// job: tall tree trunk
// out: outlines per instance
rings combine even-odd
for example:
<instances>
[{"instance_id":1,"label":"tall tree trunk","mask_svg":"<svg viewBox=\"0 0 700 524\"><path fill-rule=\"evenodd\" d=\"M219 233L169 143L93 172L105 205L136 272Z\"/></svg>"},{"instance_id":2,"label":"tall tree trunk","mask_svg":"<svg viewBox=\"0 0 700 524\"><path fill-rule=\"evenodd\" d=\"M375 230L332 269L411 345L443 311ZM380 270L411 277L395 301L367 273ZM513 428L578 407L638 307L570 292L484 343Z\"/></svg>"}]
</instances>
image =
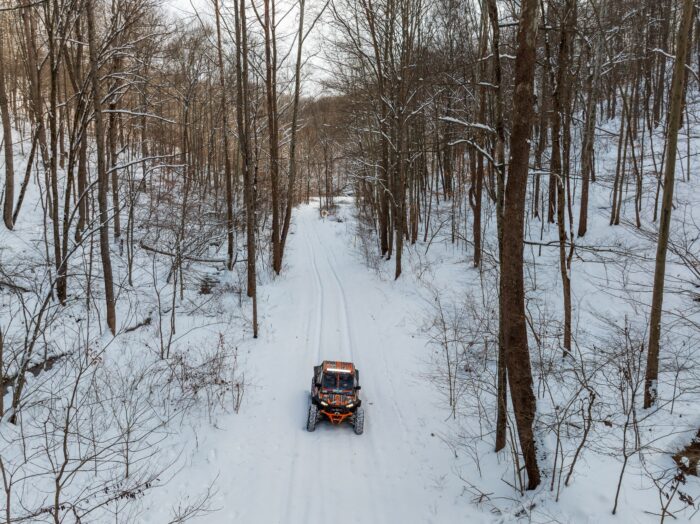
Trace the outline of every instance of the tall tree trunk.
<instances>
[{"instance_id":1,"label":"tall tree trunk","mask_svg":"<svg viewBox=\"0 0 700 524\"><path fill-rule=\"evenodd\" d=\"M5 174L5 190L3 208L3 220L6 227L11 230L13 229L14 181L13 143L12 139L10 115L9 113L7 93L6 93L4 57L4 31L0 36L0 116L2 120L2 125L4 140Z\"/></svg>"},{"instance_id":2,"label":"tall tree trunk","mask_svg":"<svg viewBox=\"0 0 700 524\"><path fill-rule=\"evenodd\" d=\"M503 99L502 76L500 57L500 30L496 0L488 0L488 15L490 20L492 33L493 79L496 86L496 133L497 137L496 148L496 212L499 258L499 265L503 271L504 240L505 169L505 129L503 113ZM499 451L506 446L507 400L507 371L505 354L504 309L504 295L499 292L499 316L497 392L497 416L495 450ZM501 286L503 277L503 272L501 272Z\"/></svg>"},{"instance_id":3,"label":"tall tree trunk","mask_svg":"<svg viewBox=\"0 0 700 524\"><path fill-rule=\"evenodd\" d=\"M550 167L548 190L548 197L547 220L552 225L555 221L557 206L557 173ZM557 88L552 69L553 58L551 55L551 51L549 39L549 31L544 36L546 59L545 72L542 79L543 83L549 80L552 93L552 99L554 99L554 93ZM552 4L548 3L546 12L542 12L542 19L543 25L552 25L551 17ZM559 148L554 143L559 140L554 135L556 130L552 129L552 151L554 157L554 151ZM557 110L552 108L553 113Z\"/></svg>"},{"instance_id":4,"label":"tall tree trunk","mask_svg":"<svg viewBox=\"0 0 700 524\"><path fill-rule=\"evenodd\" d=\"M83 131L79 138L80 141L78 155L77 183L78 215L78 219L75 232L75 242L81 242L82 234L88 219L88 194L86 193L88 185L87 176L87 129L83 127ZM83 46L78 46L73 64L73 75L77 84L82 77ZM76 20L76 39L82 42L82 24L81 20ZM82 93L84 100L80 103L81 107L88 104L86 93Z\"/></svg>"},{"instance_id":5,"label":"tall tree trunk","mask_svg":"<svg viewBox=\"0 0 700 524\"><path fill-rule=\"evenodd\" d=\"M684 0L682 16L679 26L670 98L670 108L668 122L663 193L654 276L650 321L649 345L645 378L644 407L649 408L656 402L658 393L657 387L659 364L659 348L667 251L673 202L673 197L678 135L681 119L681 110L683 103L686 58L688 46L687 41L692 22L693 0Z\"/></svg>"},{"instance_id":6,"label":"tall tree trunk","mask_svg":"<svg viewBox=\"0 0 700 524\"><path fill-rule=\"evenodd\" d=\"M396 163L396 181L394 195L394 223L396 228L395 243L395 273L394 278L398 280L402 271L402 263L403 245L405 226L405 184L406 174L404 154L404 116L401 112L396 120L397 122L396 142L397 146Z\"/></svg>"},{"instance_id":7,"label":"tall tree trunk","mask_svg":"<svg viewBox=\"0 0 700 524\"><path fill-rule=\"evenodd\" d=\"M551 174L556 183L557 205L557 225L559 244L560 273L562 281L564 308L564 329L563 344L564 356L570 355L571 347L571 289L569 272L566 253L567 246L566 219L566 200L565 185L567 174L563 168L561 140L562 134L562 113L568 108L569 56L575 13L573 0L566 0L563 6L563 12L560 17L561 33L558 57L558 65L556 85L553 95Z\"/></svg>"},{"instance_id":8,"label":"tall tree trunk","mask_svg":"<svg viewBox=\"0 0 700 524\"><path fill-rule=\"evenodd\" d=\"M296 161L297 132L301 79L302 53L303 43L305 39L304 28L305 0L299 0L299 23L297 37L297 53L295 67L295 77L289 151L289 176L284 215L280 241L280 258L282 259L291 222L291 213L295 201Z\"/></svg>"},{"instance_id":9,"label":"tall tree trunk","mask_svg":"<svg viewBox=\"0 0 700 524\"><path fill-rule=\"evenodd\" d=\"M227 248L227 269L233 270L234 251L235 249L234 238L233 203L233 185L228 136L228 112L227 95L221 33L220 9L218 0L215 0L214 5L215 9L217 40L217 52L219 72L219 84L221 91L222 128L223 137L224 171L226 194L226 226Z\"/></svg>"},{"instance_id":10,"label":"tall tree trunk","mask_svg":"<svg viewBox=\"0 0 700 524\"><path fill-rule=\"evenodd\" d=\"M112 65L110 74L112 77L109 88L111 93L109 105L108 123L107 130L107 139L109 159L109 176L111 183L111 190L113 213L113 218L114 238L118 239L121 235L119 181L117 143L117 139L119 123L119 116L117 112L118 83L115 77L119 74L120 62L119 58L114 57L112 61Z\"/></svg>"},{"instance_id":11,"label":"tall tree trunk","mask_svg":"<svg viewBox=\"0 0 700 524\"><path fill-rule=\"evenodd\" d=\"M235 18L236 60L237 94L237 123L242 164L243 166L244 196L246 211L247 271L247 294L252 300L252 307L253 335L256 339L258 335L257 312L256 258L256 228L255 207L256 193L253 163L253 155L250 144L249 82L248 73L248 44L246 10L246 0L236 0L237 4L234 10Z\"/></svg>"},{"instance_id":12,"label":"tall tree trunk","mask_svg":"<svg viewBox=\"0 0 700 524\"><path fill-rule=\"evenodd\" d=\"M61 304L65 304L67 296L67 263L62 252L62 243L60 233L58 175L58 159L59 155L58 134L58 85L59 59L60 51L57 47L62 36L56 33L60 8L54 0L46 10L46 23L50 80L49 99L49 110L48 114L49 126L50 152L48 174L50 185L47 189L51 196L52 204L49 208L52 226L53 238L54 263L56 270L56 295Z\"/></svg>"},{"instance_id":13,"label":"tall tree trunk","mask_svg":"<svg viewBox=\"0 0 700 524\"><path fill-rule=\"evenodd\" d=\"M276 274L280 273L281 267L280 219L279 214L280 199L279 190L279 145L276 80L277 74L275 31L275 11L274 0L263 0L264 8L264 31L266 75L265 81L267 109L268 135L270 162L270 175L272 203L272 222L271 226L272 252L272 266Z\"/></svg>"},{"instance_id":14,"label":"tall tree trunk","mask_svg":"<svg viewBox=\"0 0 700 524\"><path fill-rule=\"evenodd\" d=\"M98 62L98 51L99 47L96 38L94 4L94 0L86 0L89 52L94 113L97 164L98 184L98 197L100 232L100 247L105 291L107 324L112 334L116 334L116 314L113 277L110 254L109 229L109 220L107 196L109 183L105 162L105 148L101 102L102 98Z\"/></svg>"},{"instance_id":15,"label":"tall tree trunk","mask_svg":"<svg viewBox=\"0 0 700 524\"><path fill-rule=\"evenodd\" d=\"M536 63L535 49L537 32L537 0L522 0L517 40L518 48L515 63L515 85L513 99L513 121L510 152L509 173L505 190L504 221L509 226L504 229L501 287L504 329L505 359L518 435L528 477L528 489L535 489L540 482L540 473L537 461L536 445L533 429L536 407L529 354L525 307L523 264L525 205L529 159L529 142L533 116L534 94L533 86Z\"/></svg>"},{"instance_id":16,"label":"tall tree trunk","mask_svg":"<svg viewBox=\"0 0 700 524\"><path fill-rule=\"evenodd\" d=\"M41 90L36 41L34 12L30 5L29 0L22 0L23 7L20 11L26 53L27 79L29 90L29 104L30 109L29 113L33 126L36 130L39 149L46 172L49 164L48 151L41 94Z\"/></svg>"},{"instance_id":17,"label":"tall tree trunk","mask_svg":"<svg viewBox=\"0 0 700 524\"><path fill-rule=\"evenodd\" d=\"M23 180L13 214L12 219L13 224L16 224L18 215L22 205L26 191L30 181L32 168L36 154L36 152L38 141L38 134L36 130L33 131L32 143L28 157Z\"/></svg>"},{"instance_id":18,"label":"tall tree trunk","mask_svg":"<svg viewBox=\"0 0 700 524\"><path fill-rule=\"evenodd\" d=\"M595 127L597 115L597 93L601 62L600 55L600 47L596 42L595 47L589 47L589 73L587 77L585 119L582 143L581 162L581 174L582 178L580 212L577 236L582 237L587 233L589 190L590 183L594 178L594 149Z\"/></svg>"},{"instance_id":19,"label":"tall tree trunk","mask_svg":"<svg viewBox=\"0 0 700 524\"><path fill-rule=\"evenodd\" d=\"M672 4L670 0L662 0L664 5L659 9L659 14L662 18L658 46L661 52L656 53L657 69L657 83L654 96L653 113L653 122L654 128L658 126L661 119L661 115L663 107L663 101L665 90L666 56L669 29L671 25L672 11Z\"/></svg>"},{"instance_id":20,"label":"tall tree trunk","mask_svg":"<svg viewBox=\"0 0 700 524\"><path fill-rule=\"evenodd\" d=\"M542 191L541 187L542 171L542 159L547 145L548 127L548 105L549 101L547 89L548 83L544 75L541 82L540 81L538 98L539 102L538 107L539 111L537 128L538 132L537 140L537 144L535 148L534 159L535 168L537 172L533 182L534 188L532 202L533 217L540 218L544 215L544 203L540 203Z\"/></svg>"}]
</instances>

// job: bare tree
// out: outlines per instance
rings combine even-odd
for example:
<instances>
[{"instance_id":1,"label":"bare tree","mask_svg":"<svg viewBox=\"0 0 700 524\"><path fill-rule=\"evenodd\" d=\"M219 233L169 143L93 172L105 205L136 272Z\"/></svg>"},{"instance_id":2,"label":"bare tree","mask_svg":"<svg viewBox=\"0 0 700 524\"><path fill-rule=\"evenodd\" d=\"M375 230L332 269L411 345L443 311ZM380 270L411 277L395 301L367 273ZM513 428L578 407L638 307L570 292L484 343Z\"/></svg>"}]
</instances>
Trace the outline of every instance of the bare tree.
<instances>
[{"instance_id":1,"label":"bare tree","mask_svg":"<svg viewBox=\"0 0 700 524\"><path fill-rule=\"evenodd\" d=\"M217 43L217 55L219 71L219 83L221 91L221 103L223 136L224 172L226 191L226 217L228 270L233 270L235 244L234 237L233 208L233 176L231 167L230 152L228 133L228 102L226 83L225 79L226 75L224 64L221 33L221 16L218 0L214 0L214 5L216 25Z\"/></svg>"},{"instance_id":2,"label":"bare tree","mask_svg":"<svg viewBox=\"0 0 700 524\"><path fill-rule=\"evenodd\" d=\"M535 68L535 52L538 4L537 0L522 0L518 31L513 108L513 128L511 136L509 170L505 191L504 221L509 226L504 230L503 245L503 262L500 292L502 296L505 356L512 402L517 426L518 435L528 477L528 489L534 489L540 484L540 473L537 461L536 444L533 430L536 408L535 398L533 392L531 367L528 347L524 297L523 263L525 200L529 160L529 142L533 111L533 87Z\"/></svg>"},{"instance_id":3,"label":"bare tree","mask_svg":"<svg viewBox=\"0 0 700 524\"><path fill-rule=\"evenodd\" d=\"M5 59L3 50L5 43L5 30L0 36L0 116L2 122L4 149L5 173L5 187L3 209L3 220L5 225L9 230L13 229L14 183L14 157L11 121L8 106L7 92L5 82Z\"/></svg>"},{"instance_id":4,"label":"bare tree","mask_svg":"<svg viewBox=\"0 0 700 524\"><path fill-rule=\"evenodd\" d=\"M257 312L256 251L256 191L252 153L250 143L250 131L249 66L246 0L237 0L236 10L234 8L235 18L236 63L237 92L236 114L244 184L244 195L246 211L247 263L247 295L252 298L253 316L253 327L254 339L258 336Z\"/></svg>"},{"instance_id":5,"label":"bare tree","mask_svg":"<svg viewBox=\"0 0 700 524\"><path fill-rule=\"evenodd\" d=\"M102 263L105 294L107 324L112 334L116 334L116 309L110 249L109 230L109 214L107 202L108 178L105 162L105 148L102 114L102 99L99 70L99 51L96 33L94 0L87 0L86 5L90 66L94 114L98 183L98 197L100 232L100 250Z\"/></svg>"}]
</instances>

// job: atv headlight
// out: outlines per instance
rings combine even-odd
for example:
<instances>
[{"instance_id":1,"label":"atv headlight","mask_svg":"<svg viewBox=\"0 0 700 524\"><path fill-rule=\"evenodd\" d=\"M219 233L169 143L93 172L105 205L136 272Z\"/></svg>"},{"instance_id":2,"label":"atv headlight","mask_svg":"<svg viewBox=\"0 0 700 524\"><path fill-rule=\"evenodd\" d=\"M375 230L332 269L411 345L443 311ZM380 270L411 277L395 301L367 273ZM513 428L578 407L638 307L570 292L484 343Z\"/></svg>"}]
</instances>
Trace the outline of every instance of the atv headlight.
<instances>
[{"instance_id":1,"label":"atv headlight","mask_svg":"<svg viewBox=\"0 0 700 524\"><path fill-rule=\"evenodd\" d=\"M320 401L321 405L325 407L328 406L328 403L324 401Z\"/></svg>"},{"instance_id":2,"label":"atv headlight","mask_svg":"<svg viewBox=\"0 0 700 524\"><path fill-rule=\"evenodd\" d=\"M354 403L350 403L345 407L350 408L352 408L354 405Z\"/></svg>"}]
</instances>

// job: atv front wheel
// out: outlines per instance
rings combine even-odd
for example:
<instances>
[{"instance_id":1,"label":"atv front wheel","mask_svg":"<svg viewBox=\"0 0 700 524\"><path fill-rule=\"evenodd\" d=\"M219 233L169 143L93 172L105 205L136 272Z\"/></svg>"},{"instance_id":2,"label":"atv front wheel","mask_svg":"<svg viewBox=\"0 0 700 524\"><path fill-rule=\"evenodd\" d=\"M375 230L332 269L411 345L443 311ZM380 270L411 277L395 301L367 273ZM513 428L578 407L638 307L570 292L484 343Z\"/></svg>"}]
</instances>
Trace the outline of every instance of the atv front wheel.
<instances>
[{"instance_id":1,"label":"atv front wheel","mask_svg":"<svg viewBox=\"0 0 700 524\"><path fill-rule=\"evenodd\" d=\"M360 435L363 433L364 425L364 411L361 407L357 409L353 418L353 422L354 430L355 434Z\"/></svg>"},{"instance_id":2,"label":"atv front wheel","mask_svg":"<svg viewBox=\"0 0 700 524\"><path fill-rule=\"evenodd\" d=\"M318 409L316 405L312 404L309 407L307 422L307 431L312 432L315 430L316 424L318 420Z\"/></svg>"}]
</instances>

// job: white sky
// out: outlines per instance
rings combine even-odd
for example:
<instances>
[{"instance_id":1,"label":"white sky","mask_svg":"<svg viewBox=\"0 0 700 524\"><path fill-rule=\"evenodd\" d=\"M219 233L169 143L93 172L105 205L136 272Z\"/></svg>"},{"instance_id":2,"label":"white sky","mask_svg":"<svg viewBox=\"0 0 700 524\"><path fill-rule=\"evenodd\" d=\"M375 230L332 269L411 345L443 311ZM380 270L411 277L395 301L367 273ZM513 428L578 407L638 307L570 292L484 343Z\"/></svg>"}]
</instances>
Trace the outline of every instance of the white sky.
<instances>
[{"instance_id":1,"label":"white sky","mask_svg":"<svg viewBox=\"0 0 700 524\"><path fill-rule=\"evenodd\" d=\"M323 89L319 81L329 74L327 64L323 57L323 40L324 18L327 18L327 11L317 23L304 43L303 55L306 62L302 71L302 96L318 96L322 94ZM278 21L278 57L284 57L293 43L293 38L298 26L298 9L297 2L293 0L274 0ZM214 23L214 17L213 0L163 0L163 6L175 16L184 19L194 19L197 15L204 21ZM325 5L325 0L306 0L305 26L309 26L317 16L319 10ZM260 31L260 26L251 8L249 8L249 28L255 31ZM296 45L294 50L287 58L283 67L293 67L296 56ZM231 0L219 0L223 8L224 16L226 16L226 8L231 6ZM284 73L281 67L280 74L280 82ZM285 19L279 20L283 15ZM262 17L262 6L260 12Z\"/></svg>"}]
</instances>

